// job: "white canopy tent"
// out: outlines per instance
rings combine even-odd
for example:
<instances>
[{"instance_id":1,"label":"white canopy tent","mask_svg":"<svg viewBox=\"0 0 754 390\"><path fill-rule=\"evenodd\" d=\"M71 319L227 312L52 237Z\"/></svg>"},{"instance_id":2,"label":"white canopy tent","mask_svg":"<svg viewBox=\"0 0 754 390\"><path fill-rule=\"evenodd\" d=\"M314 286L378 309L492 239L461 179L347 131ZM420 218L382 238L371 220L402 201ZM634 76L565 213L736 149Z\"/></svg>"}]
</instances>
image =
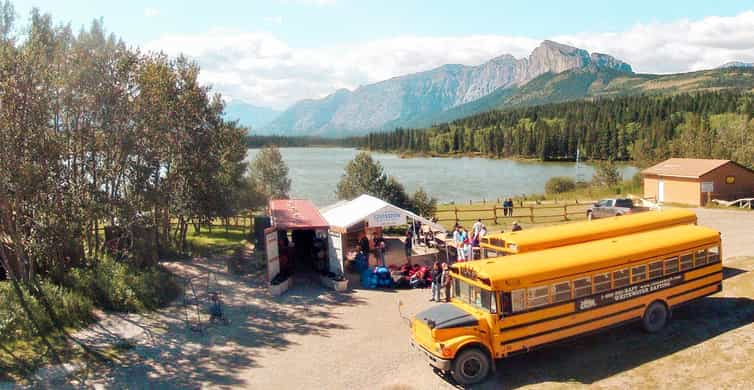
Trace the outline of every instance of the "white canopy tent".
<instances>
[{"instance_id":1,"label":"white canopy tent","mask_svg":"<svg viewBox=\"0 0 754 390\"><path fill-rule=\"evenodd\" d=\"M435 230L442 231L446 231L444 227L412 212L395 206L375 197L364 194L351 201L339 203L322 209L322 215L331 227L338 227L342 229L347 229L365 221L369 222L369 226L394 226L405 225L408 218L428 225Z\"/></svg>"},{"instance_id":2,"label":"white canopy tent","mask_svg":"<svg viewBox=\"0 0 754 390\"><path fill-rule=\"evenodd\" d=\"M375 197L364 194L351 201L338 203L324 208L319 211L330 226L330 269L338 269L343 270L343 236L353 228L362 226L377 227L385 227L406 225L408 219L426 224L433 230L446 232L444 227L412 212L395 206Z\"/></svg>"}]
</instances>

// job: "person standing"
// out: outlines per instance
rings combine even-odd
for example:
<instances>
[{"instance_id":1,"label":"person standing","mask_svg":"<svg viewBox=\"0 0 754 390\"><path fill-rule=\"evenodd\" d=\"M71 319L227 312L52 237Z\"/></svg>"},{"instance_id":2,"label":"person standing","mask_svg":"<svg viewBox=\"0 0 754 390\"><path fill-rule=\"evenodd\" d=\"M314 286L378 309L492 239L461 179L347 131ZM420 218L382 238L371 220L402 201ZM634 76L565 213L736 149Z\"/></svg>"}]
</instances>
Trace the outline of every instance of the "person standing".
<instances>
[{"instance_id":1,"label":"person standing","mask_svg":"<svg viewBox=\"0 0 754 390\"><path fill-rule=\"evenodd\" d=\"M467 230L463 229L462 230L463 240L463 244L464 260L473 260L472 251L472 238Z\"/></svg>"},{"instance_id":2,"label":"person standing","mask_svg":"<svg viewBox=\"0 0 754 390\"><path fill-rule=\"evenodd\" d=\"M439 262L434 262L434 263L430 272L431 279L431 283L432 297L429 301L440 302L440 294L442 279L442 274L443 272L440 266Z\"/></svg>"},{"instance_id":3,"label":"person standing","mask_svg":"<svg viewBox=\"0 0 754 390\"><path fill-rule=\"evenodd\" d=\"M376 265L384 266L385 264L384 257L384 253L385 245L383 237L376 232L373 241L373 248L374 254L376 261Z\"/></svg>"},{"instance_id":4,"label":"person standing","mask_svg":"<svg viewBox=\"0 0 754 390\"><path fill-rule=\"evenodd\" d=\"M450 270L447 263L442 263L442 268L441 283L443 288L445 292L445 302L450 302L451 283L451 279Z\"/></svg>"},{"instance_id":5,"label":"person standing","mask_svg":"<svg viewBox=\"0 0 754 390\"><path fill-rule=\"evenodd\" d=\"M412 254L413 238L413 233L411 228L409 227L406 232L405 239L404 247L406 256L410 264L410 258Z\"/></svg>"},{"instance_id":6,"label":"person standing","mask_svg":"<svg viewBox=\"0 0 754 390\"><path fill-rule=\"evenodd\" d=\"M359 240L359 245L361 252L365 255L367 260L369 259L370 251L369 239L366 235L366 233L362 233L362 234Z\"/></svg>"},{"instance_id":7,"label":"person standing","mask_svg":"<svg viewBox=\"0 0 754 390\"><path fill-rule=\"evenodd\" d=\"M376 232L373 239L372 240L372 252L374 252L374 261L376 266L379 266L382 262L382 248L380 244L382 243L382 237L380 237Z\"/></svg>"},{"instance_id":8,"label":"person standing","mask_svg":"<svg viewBox=\"0 0 754 390\"><path fill-rule=\"evenodd\" d=\"M456 225L456 228L453 234L454 245L455 245L457 252L457 261L465 261L465 254L463 248L463 243L464 239L463 234L463 230L460 225Z\"/></svg>"},{"instance_id":9,"label":"person standing","mask_svg":"<svg viewBox=\"0 0 754 390\"><path fill-rule=\"evenodd\" d=\"M472 237L476 237L481 229L483 225L481 219L477 219L477 221L473 224L472 229Z\"/></svg>"}]
</instances>

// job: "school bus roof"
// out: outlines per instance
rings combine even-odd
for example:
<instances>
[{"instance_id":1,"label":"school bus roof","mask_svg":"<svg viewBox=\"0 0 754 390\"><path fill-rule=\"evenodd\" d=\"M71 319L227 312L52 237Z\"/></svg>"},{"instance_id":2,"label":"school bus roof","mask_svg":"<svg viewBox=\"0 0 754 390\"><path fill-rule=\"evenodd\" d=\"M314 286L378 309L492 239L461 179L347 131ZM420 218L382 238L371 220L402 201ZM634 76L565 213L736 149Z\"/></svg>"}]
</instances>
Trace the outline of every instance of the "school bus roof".
<instances>
[{"instance_id":1,"label":"school bus roof","mask_svg":"<svg viewBox=\"0 0 754 390\"><path fill-rule=\"evenodd\" d=\"M600 239L684 224L696 224L697 216L693 211L682 209L669 209L660 211L651 211L590 221L586 221L521 231L487 235L480 245L483 247L508 253L521 253Z\"/></svg>"},{"instance_id":2,"label":"school bus roof","mask_svg":"<svg viewBox=\"0 0 754 390\"><path fill-rule=\"evenodd\" d=\"M692 225L683 225L657 230L644 232L566 246L496 258L454 264L454 268L475 274L477 279L488 280L493 290L510 290L546 282L552 279L567 277L629 263L636 260L650 258L671 251L713 244L719 241L719 232L709 228Z\"/></svg>"}]
</instances>

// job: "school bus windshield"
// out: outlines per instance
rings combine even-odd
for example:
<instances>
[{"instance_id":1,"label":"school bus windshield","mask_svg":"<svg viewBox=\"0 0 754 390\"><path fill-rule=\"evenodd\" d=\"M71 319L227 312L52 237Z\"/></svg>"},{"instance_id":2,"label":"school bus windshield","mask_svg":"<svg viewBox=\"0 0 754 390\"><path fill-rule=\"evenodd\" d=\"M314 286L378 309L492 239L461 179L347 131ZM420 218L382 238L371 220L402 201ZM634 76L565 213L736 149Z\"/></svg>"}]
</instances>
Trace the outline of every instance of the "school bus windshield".
<instances>
[{"instance_id":1,"label":"school bus windshield","mask_svg":"<svg viewBox=\"0 0 754 390\"><path fill-rule=\"evenodd\" d=\"M453 280L453 297L462 302L491 313L497 313L497 307L494 292L474 286L457 278Z\"/></svg>"}]
</instances>

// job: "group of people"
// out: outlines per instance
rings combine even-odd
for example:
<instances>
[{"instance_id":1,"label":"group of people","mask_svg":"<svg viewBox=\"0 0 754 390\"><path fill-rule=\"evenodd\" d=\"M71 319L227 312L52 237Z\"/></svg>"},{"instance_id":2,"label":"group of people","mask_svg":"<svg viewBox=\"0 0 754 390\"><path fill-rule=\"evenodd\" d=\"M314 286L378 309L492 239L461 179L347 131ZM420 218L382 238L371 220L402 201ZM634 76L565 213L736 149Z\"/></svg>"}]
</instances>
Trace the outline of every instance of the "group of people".
<instances>
[{"instance_id":1,"label":"group of people","mask_svg":"<svg viewBox=\"0 0 754 390\"><path fill-rule=\"evenodd\" d=\"M369 259L370 253L374 255L375 261L377 265L386 266L385 258L386 244L384 238L381 234L376 234L373 236L371 246L370 241L365 232L362 234L359 240L359 248L362 253L366 256L367 262Z\"/></svg>"},{"instance_id":2,"label":"group of people","mask_svg":"<svg viewBox=\"0 0 754 390\"><path fill-rule=\"evenodd\" d=\"M443 262L444 263L435 262L430 271L431 278L432 282L431 283L432 297L429 301L440 302L441 300L441 292L445 291L443 299L446 303L450 301L451 287L451 279L450 270L447 263Z\"/></svg>"},{"instance_id":3,"label":"group of people","mask_svg":"<svg viewBox=\"0 0 754 390\"><path fill-rule=\"evenodd\" d=\"M512 199L511 198L507 198L502 202L503 216L513 216L513 210L514 204Z\"/></svg>"},{"instance_id":4,"label":"group of people","mask_svg":"<svg viewBox=\"0 0 754 390\"><path fill-rule=\"evenodd\" d=\"M473 259L473 248L478 247L482 239L487 233L487 228L479 218L473 225L470 233L462 226L458 224L454 227L453 238L457 251L457 261L464 261Z\"/></svg>"}]
</instances>

